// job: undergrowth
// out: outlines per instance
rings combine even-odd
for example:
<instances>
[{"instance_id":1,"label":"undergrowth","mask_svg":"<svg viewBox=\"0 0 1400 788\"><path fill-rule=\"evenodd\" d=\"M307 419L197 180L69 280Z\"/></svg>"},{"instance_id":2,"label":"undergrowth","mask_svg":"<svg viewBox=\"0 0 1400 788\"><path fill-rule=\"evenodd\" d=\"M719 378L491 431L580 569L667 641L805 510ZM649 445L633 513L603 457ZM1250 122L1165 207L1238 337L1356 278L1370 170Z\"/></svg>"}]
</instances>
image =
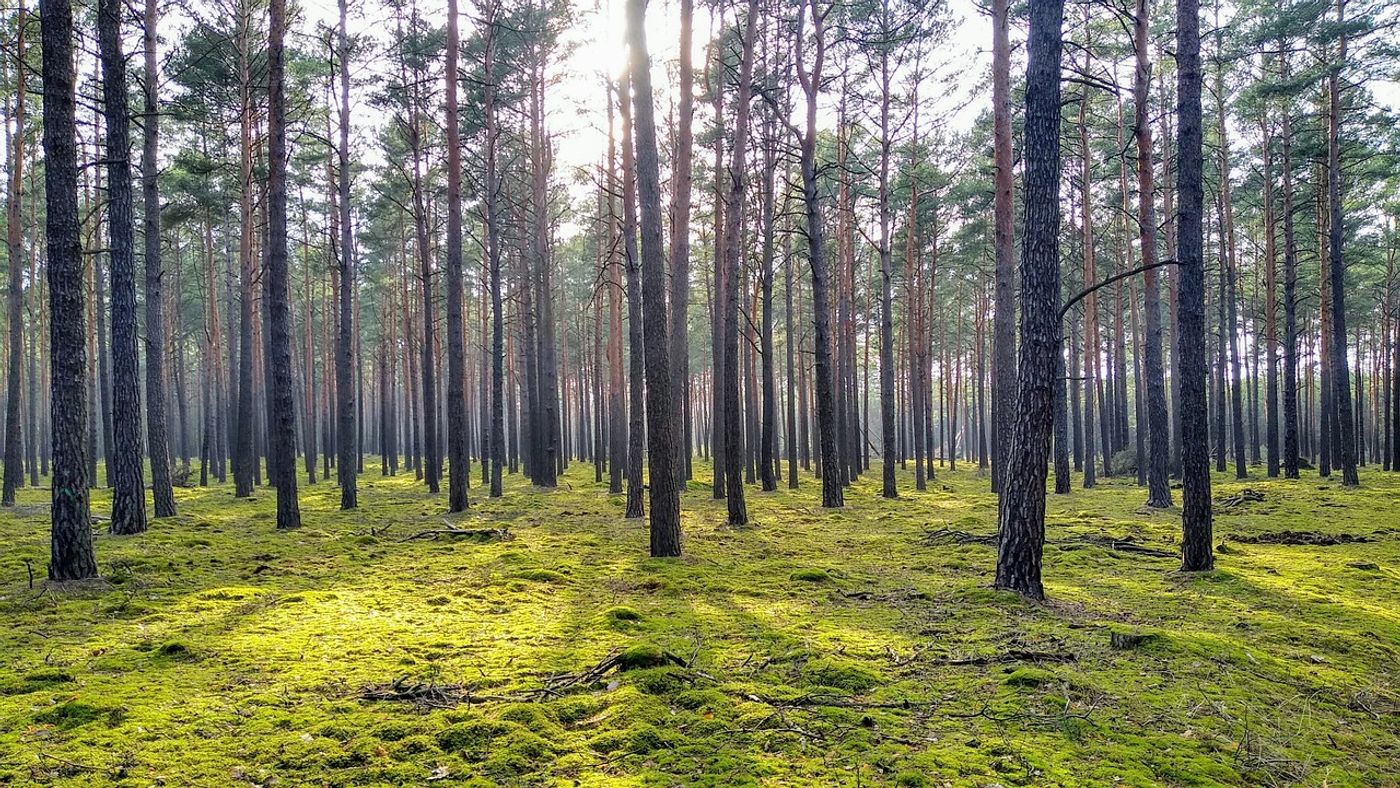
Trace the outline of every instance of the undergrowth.
<instances>
[{"instance_id":1,"label":"undergrowth","mask_svg":"<svg viewBox=\"0 0 1400 788\"><path fill-rule=\"evenodd\" d=\"M942 472L922 493L902 474L900 500L879 499L878 470L855 485L841 511L821 510L818 485L804 474L800 491L748 492L753 527L725 529L723 502L711 501L704 464L684 496L685 557L649 560L644 522L623 519L623 500L594 483L591 466L573 465L556 491L533 490L512 476L501 499L473 496L470 513L452 517L408 475L383 477L371 462L356 512L340 513L332 484L303 485L303 529L276 533L271 490L238 501L229 487L176 489L181 514L138 537L96 537L103 583L75 588L29 587L29 568L41 579L47 554L47 490L24 490L0 524L0 783L74 785L472 784L483 785L1395 785L1400 753L1400 530L1394 526L1400 479L1366 471L1353 492L1323 480L1215 480L1221 502L1249 487L1261 493L1221 507L1217 520L1218 570L1194 576L1175 571L1179 512L1141 509L1144 492L1121 477L1050 500L1045 570L1048 604L1031 604L991 589L996 501L975 471ZM445 523L459 528L506 528L510 538L406 538ZM1365 537L1336 544L1275 544L1257 537L1289 531ZM430 687L419 700L366 700L366 688ZM111 498L98 490L93 510L105 514Z\"/></svg>"}]
</instances>

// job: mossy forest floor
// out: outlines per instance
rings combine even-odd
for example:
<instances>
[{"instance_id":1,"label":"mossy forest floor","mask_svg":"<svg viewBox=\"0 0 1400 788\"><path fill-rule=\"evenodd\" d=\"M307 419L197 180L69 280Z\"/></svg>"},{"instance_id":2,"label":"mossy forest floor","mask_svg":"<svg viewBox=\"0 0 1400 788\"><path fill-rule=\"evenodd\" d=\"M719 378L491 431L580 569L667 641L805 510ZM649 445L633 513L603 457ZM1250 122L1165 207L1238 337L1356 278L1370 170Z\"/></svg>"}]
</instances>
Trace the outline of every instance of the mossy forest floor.
<instances>
[{"instance_id":1,"label":"mossy forest floor","mask_svg":"<svg viewBox=\"0 0 1400 788\"><path fill-rule=\"evenodd\" d=\"M685 558L649 560L644 522L624 520L622 497L609 497L587 465L573 465L556 491L534 491L512 476L501 500L474 499L460 527L507 527L513 539L405 538L444 525L445 496L428 496L409 474L387 479L371 463L357 513L337 512L338 490L324 482L302 490L303 529L276 533L271 490L237 501L230 486L176 490L181 513L138 537L96 537L103 584L82 588L29 588L26 560L42 578L47 557L47 490L26 490L0 520L0 783L79 785L896 785L1397 785L1400 749L1400 476L1364 471L1358 492L1312 476L1297 482L1216 478L1218 570L1195 576L1175 571L1179 512L1142 510L1143 492L1123 478L1050 499L1045 574L1049 603L1031 604L991 589L996 501L974 469L945 472L922 494L902 472L900 500L879 499L878 468L853 488L843 511L820 510L818 485L805 475L799 492L749 493L752 528L724 529L724 503L711 500L704 465L684 497ZM1284 530L1356 537L1367 541L1294 545L1252 541ZM95 494L94 512L108 510L106 491Z\"/></svg>"}]
</instances>

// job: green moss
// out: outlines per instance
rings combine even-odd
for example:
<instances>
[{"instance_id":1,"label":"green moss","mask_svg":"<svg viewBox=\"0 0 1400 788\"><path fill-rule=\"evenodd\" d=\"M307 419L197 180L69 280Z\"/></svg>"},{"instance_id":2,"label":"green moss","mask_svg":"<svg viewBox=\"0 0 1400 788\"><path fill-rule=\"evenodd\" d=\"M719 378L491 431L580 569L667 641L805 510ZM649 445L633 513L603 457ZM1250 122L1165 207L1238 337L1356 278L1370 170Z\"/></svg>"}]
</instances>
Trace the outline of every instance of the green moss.
<instances>
[{"instance_id":1,"label":"green moss","mask_svg":"<svg viewBox=\"0 0 1400 788\"><path fill-rule=\"evenodd\" d=\"M690 686L689 678L674 667L667 667L632 670L627 679L636 687L642 691L654 695L670 695Z\"/></svg>"},{"instance_id":2,"label":"green moss","mask_svg":"<svg viewBox=\"0 0 1400 788\"><path fill-rule=\"evenodd\" d=\"M1056 677L1053 672L1039 668L1029 667L1022 667L1012 671L1003 678L1002 683L1010 687L1039 687L1055 681Z\"/></svg>"},{"instance_id":3,"label":"green moss","mask_svg":"<svg viewBox=\"0 0 1400 788\"><path fill-rule=\"evenodd\" d=\"M812 685L842 689L854 692L863 692L885 683L886 679L879 671L856 662L839 658L825 657L808 661L801 669L802 676L805 682Z\"/></svg>"},{"instance_id":4,"label":"green moss","mask_svg":"<svg viewBox=\"0 0 1400 788\"><path fill-rule=\"evenodd\" d=\"M407 736L395 741L387 748L391 757L397 760L416 760L420 754L432 752L435 748L435 742L431 737L420 734Z\"/></svg>"},{"instance_id":5,"label":"green moss","mask_svg":"<svg viewBox=\"0 0 1400 788\"><path fill-rule=\"evenodd\" d=\"M561 573L553 570L545 569L530 569L515 573L514 577L525 580L537 583L556 584L567 582L567 577Z\"/></svg>"},{"instance_id":6,"label":"green moss","mask_svg":"<svg viewBox=\"0 0 1400 788\"><path fill-rule=\"evenodd\" d=\"M13 677L0 677L0 696L26 694L36 692L75 681L73 677L68 671L51 668L46 668L27 673L21 676Z\"/></svg>"},{"instance_id":7,"label":"green moss","mask_svg":"<svg viewBox=\"0 0 1400 788\"><path fill-rule=\"evenodd\" d=\"M507 706L499 711L498 718L502 720L515 723L534 733L553 737L560 733L560 727L557 721L551 717L546 707L535 704L520 703Z\"/></svg>"},{"instance_id":8,"label":"green moss","mask_svg":"<svg viewBox=\"0 0 1400 788\"><path fill-rule=\"evenodd\" d=\"M642 620L642 616L639 612L632 608L624 606L617 606L610 608L604 612L604 616L612 625L620 628L624 628L628 625L638 622Z\"/></svg>"},{"instance_id":9,"label":"green moss","mask_svg":"<svg viewBox=\"0 0 1400 788\"><path fill-rule=\"evenodd\" d=\"M644 643L634 645L622 651L618 658L619 669L625 671L656 667L667 665L670 661L666 651L655 644Z\"/></svg>"},{"instance_id":10,"label":"green moss","mask_svg":"<svg viewBox=\"0 0 1400 788\"><path fill-rule=\"evenodd\" d=\"M171 640L164 643L154 649L154 653L159 656L174 659L188 659L193 657L193 652L190 646L184 642Z\"/></svg>"},{"instance_id":11,"label":"green moss","mask_svg":"<svg viewBox=\"0 0 1400 788\"><path fill-rule=\"evenodd\" d=\"M610 731L595 737L589 743L592 748L600 753L609 754L620 750L631 754L644 755L671 746L671 739L655 726L645 723L639 723L620 731Z\"/></svg>"},{"instance_id":12,"label":"green moss","mask_svg":"<svg viewBox=\"0 0 1400 788\"><path fill-rule=\"evenodd\" d=\"M826 582L830 579L830 575L826 570L818 568L803 568L792 572L789 577L791 580L803 582L822 583Z\"/></svg>"},{"instance_id":13,"label":"green moss","mask_svg":"<svg viewBox=\"0 0 1400 788\"><path fill-rule=\"evenodd\" d=\"M1179 540L1179 512L1146 511L1132 477L1101 479L1097 488L1049 498L1044 605L988 588L995 554L983 544L927 544L925 532L941 527L981 536L995 533L996 501L975 469L946 470L921 493L901 470L899 500L881 500L878 472L857 479L842 511L822 510L816 483L749 498L751 516L782 528L723 529L724 503L711 500L703 461L683 502L686 554L681 560L646 558L645 523L622 518L621 500L592 483L592 467L573 464L556 492L536 492L519 475L507 476L505 497L473 499L472 527L511 524L515 542L471 544L396 541L400 535L440 526L446 503L407 474L382 478L371 459L357 514L342 514L334 484L302 488L303 530L285 534L272 528L273 495L235 502L228 487L176 489L181 515L134 539L97 539L99 563L121 585L33 595L18 555L41 565L48 551L47 490L22 488L18 506L0 515L0 721L0 784L106 785L156 778L192 784L372 785L423 784L441 767L448 785L588 785L1099 785L1388 784L1400 746L1392 644L1400 641L1397 532L1386 529L1400 477L1365 468L1358 491L1303 481L1249 479L1267 500L1221 517L1221 539L1290 530L1368 536L1372 541L1321 546L1256 543L1218 556L1216 573L1177 574L1172 560L1059 545L1088 538L1124 538L1169 551ZM452 709L360 699L362 688L403 681L475 694ZM611 654L623 655L625 671L571 684ZM1156 642L1115 650L1112 632L1158 634ZM1217 475L1217 497L1234 495L1241 483ZM108 511L110 492L94 489L93 511ZM384 538L364 537L368 524L392 528ZM39 743L44 753L55 759L31 772ZM695 660L692 668L671 665L667 652Z\"/></svg>"},{"instance_id":14,"label":"green moss","mask_svg":"<svg viewBox=\"0 0 1400 788\"><path fill-rule=\"evenodd\" d=\"M375 738L384 742L397 742L407 738L413 734L415 730L413 726L397 721L390 721L376 727L369 733Z\"/></svg>"},{"instance_id":15,"label":"green moss","mask_svg":"<svg viewBox=\"0 0 1400 788\"><path fill-rule=\"evenodd\" d=\"M92 704L78 701L69 701L34 715L35 722L53 725L61 730L69 730L100 721L104 722L109 727L116 727L125 719L126 713L122 707Z\"/></svg>"}]
</instances>

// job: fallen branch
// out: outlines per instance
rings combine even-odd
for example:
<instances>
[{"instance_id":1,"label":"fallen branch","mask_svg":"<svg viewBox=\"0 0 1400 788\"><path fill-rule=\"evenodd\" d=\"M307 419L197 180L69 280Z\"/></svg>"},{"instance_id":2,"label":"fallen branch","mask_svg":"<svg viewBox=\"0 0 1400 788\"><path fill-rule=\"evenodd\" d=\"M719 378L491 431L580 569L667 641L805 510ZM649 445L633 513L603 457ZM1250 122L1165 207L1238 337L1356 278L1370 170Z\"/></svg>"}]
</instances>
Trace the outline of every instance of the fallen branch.
<instances>
[{"instance_id":1,"label":"fallen branch","mask_svg":"<svg viewBox=\"0 0 1400 788\"><path fill-rule=\"evenodd\" d=\"M1082 546L1090 546L1099 547L1117 552L1168 558L1177 557L1177 553L1156 548L1148 547L1134 541L1129 537L1119 539L1111 537L1089 536L1084 536L1052 543L1063 549L1076 549Z\"/></svg>"},{"instance_id":2,"label":"fallen branch","mask_svg":"<svg viewBox=\"0 0 1400 788\"><path fill-rule=\"evenodd\" d=\"M501 541L511 541L514 537L506 527L498 528L465 529L459 528L444 520L445 528L424 530L398 540L404 542L420 539L435 539L439 537L470 538L485 540L494 539Z\"/></svg>"},{"instance_id":3,"label":"fallen branch","mask_svg":"<svg viewBox=\"0 0 1400 788\"><path fill-rule=\"evenodd\" d=\"M407 677L402 677L387 685L368 685L361 690L360 697L365 700L409 702L423 707L444 709L466 704L493 702L513 702L536 699L536 693L526 693L514 695L498 695L480 694L460 685L442 685L427 683L409 682Z\"/></svg>"},{"instance_id":4,"label":"fallen branch","mask_svg":"<svg viewBox=\"0 0 1400 788\"><path fill-rule=\"evenodd\" d=\"M995 534L985 535L972 534L964 531L946 528L926 531L922 539L923 543L933 545L949 543L960 544L971 544L992 545L996 543L997 538Z\"/></svg>"},{"instance_id":5,"label":"fallen branch","mask_svg":"<svg viewBox=\"0 0 1400 788\"><path fill-rule=\"evenodd\" d=\"M536 702L549 697L560 697L573 690L594 686L613 670L626 670L628 663L627 652L615 652L582 672L549 676L542 687L506 695L478 693L462 685L413 682L406 677L401 677L386 685L368 685L362 688L359 697L364 700L405 702L428 708L443 709L472 704L499 702ZM686 660L668 651L660 654L660 664L675 665L686 669ZM714 680L706 674L687 668L693 676Z\"/></svg>"},{"instance_id":6,"label":"fallen branch","mask_svg":"<svg viewBox=\"0 0 1400 788\"><path fill-rule=\"evenodd\" d=\"M1251 488L1244 488L1238 494L1224 498L1214 504L1216 509L1230 509L1239 507L1247 503L1256 502L1261 502L1265 500L1264 495L1260 492Z\"/></svg>"},{"instance_id":7,"label":"fallen branch","mask_svg":"<svg viewBox=\"0 0 1400 788\"><path fill-rule=\"evenodd\" d=\"M947 658L934 661L934 664L956 666L981 666L1019 661L1064 663L1075 662L1077 658L1076 654L1065 652L1046 652L1014 649L998 654L958 658Z\"/></svg>"},{"instance_id":8,"label":"fallen branch","mask_svg":"<svg viewBox=\"0 0 1400 788\"><path fill-rule=\"evenodd\" d=\"M1329 546L1352 543L1365 543L1373 541L1369 536L1344 533L1327 534L1311 531L1285 531L1267 532L1255 535L1231 534L1227 537L1232 541L1249 544L1306 545L1319 546Z\"/></svg>"}]
</instances>

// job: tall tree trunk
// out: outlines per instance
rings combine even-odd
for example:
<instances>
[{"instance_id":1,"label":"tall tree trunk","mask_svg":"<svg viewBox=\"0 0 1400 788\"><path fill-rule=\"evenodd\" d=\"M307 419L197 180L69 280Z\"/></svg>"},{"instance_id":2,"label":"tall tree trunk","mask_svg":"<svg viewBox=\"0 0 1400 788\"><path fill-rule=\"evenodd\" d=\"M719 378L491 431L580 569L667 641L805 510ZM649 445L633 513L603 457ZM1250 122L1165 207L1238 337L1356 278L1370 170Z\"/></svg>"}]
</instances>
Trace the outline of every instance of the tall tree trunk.
<instances>
[{"instance_id":1,"label":"tall tree trunk","mask_svg":"<svg viewBox=\"0 0 1400 788\"><path fill-rule=\"evenodd\" d=\"M1183 510L1182 570L1201 571L1213 568L1212 522L1206 392L1205 308L1204 296L1201 74L1198 0L1177 0L1177 174L1178 207L1179 335L1180 421L1182 458Z\"/></svg>"},{"instance_id":2,"label":"tall tree trunk","mask_svg":"<svg viewBox=\"0 0 1400 788\"><path fill-rule=\"evenodd\" d=\"M878 215L880 230L878 249L880 261L880 316L879 375L882 445L882 497L898 498L895 476L896 452L895 429L893 306L892 287L893 276L890 185L889 173L892 144L891 112L892 90L889 52L891 44L880 46L879 159ZM880 11L884 34L892 38L889 0L882 0Z\"/></svg>"},{"instance_id":3,"label":"tall tree trunk","mask_svg":"<svg viewBox=\"0 0 1400 788\"><path fill-rule=\"evenodd\" d=\"M1345 303L1345 275L1343 251L1344 229L1343 206L1341 195L1340 133L1341 113L1339 73L1346 58L1346 41L1344 33L1337 43L1336 61L1330 64L1327 86L1328 97L1327 156L1327 196L1329 207L1328 273L1331 295L1331 322L1332 346L1330 352L1334 404L1338 427L1337 458L1342 470L1342 484L1346 487L1358 486L1356 441L1347 347ZM1338 28L1344 25L1344 0L1336 0Z\"/></svg>"},{"instance_id":4,"label":"tall tree trunk","mask_svg":"<svg viewBox=\"0 0 1400 788\"><path fill-rule=\"evenodd\" d=\"M1266 110L1261 124L1263 133L1263 180L1264 261L1264 336L1266 347L1265 442L1267 461L1267 475L1271 478L1278 477L1280 470L1279 444L1278 383L1278 349L1276 288L1277 268L1272 123ZM1296 457L1296 431L1293 437ZM1293 404L1296 413L1296 389ZM1285 382L1285 399L1289 396Z\"/></svg>"},{"instance_id":5,"label":"tall tree trunk","mask_svg":"<svg viewBox=\"0 0 1400 788\"><path fill-rule=\"evenodd\" d=\"M623 493L623 474L628 465L628 446L625 377L623 358L623 332L622 303L625 297L623 279L624 253L620 246L622 239L622 220L617 209L619 185L613 127L613 100L608 100L608 119L609 125L608 148L607 196L609 237L606 281L608 289L609 315L609 335L607 351L609 374L609 441L609 494Z\"/></svg>"},{"instance_id":6,"label":"tall tree trunk","mask_svg":"<svg viewBox=\"0 0 1400 788\"><path fill-rule=\"evenodd\" d=\"M1282 209L1284 216L1284 395L1282 405L1284 412L1284 479L1298 479L1298 241L1294 233L1294 141L1292 131L1291 107L1285 104L1280 127L1284 176L1284 191ZM1289 55L1284 51L1281 76L1287 82L1289 74Z\"/></svg>"},{"instance_id":7,"label":"tall tree trunk","mask_svg":"<svg viewBox=\"0 0 1400 788\"><path fill-rule=\"evenodd\" d=\"M774 264L776 253L776 213L777 141L776 120L770 112L765 114L763 126L763 160L760 219L762 227L761 254L759 277L762 307L760 332L761 378L761 432L758 449L760 482L764 491L776 491L777 403L773 333L773 288L775 273Z\"/></svg>"},{"instance_id":8,"label":"tall tree trunk","mask_svg":"<svg viewBox=\"0 0 1400 788\"><path fill-rule=\"evenodd\" d=\"M692 176L694 93L694 74L692 55L693 0L680 0L677 127L672 186L670 255L671 269L670 291L671 311L670 343L671 357L676 365L673 375L673 401L682 431L678 446L678 471L682 482L692 477L691 452L692 423L688 406L690 399L690 373L688 319L690 292L690 253L689 236L692 201Z\"/></svg>"},{"instance_id":9,"label":"tall tree trunk","mask_svg":"<svg viewBox=\"0 0 1400 788\"><path fill-rule=\"evenodd\" d=\"M727 172L728 190L725 206L725 222L722 267L723 296L721 300L723 340L723 372L721 378L725 431L724 450L728 525L741 526L748 522L742 475L745 457L741 399L740 394L739 322L740 278L742 247L742 222L746 192L746 157L748 145L753 63L756 46L757 0L749 0L742 42L742 50L735 101L736 111L732 132L731 159Z\"/></svg>"},{"instance_id":10,"label":"tall tree trunk","mask_svg":"<svg viewBox=\"0 0 1400 788\"><path fill-rule=\"evenodd\" d=\"M654 349L669 348L667 333L665 250L663 245L659 166L649 58L644 25L645 0L629 0L628 10L636 147L637 181L641 212L645 338L647 346ZM678 414L674 407L669 354L664 350L646 353L648 450L650 505L650 553L653 558L681 555L680 499L680 479L675 462ZM750 0L750 33L758 0Z\"/></svg>"},{"instance_id":11,"label":"tall tree trunk","mask_svg":"<svg viewBox=\"0 0 1400 788\"><path fill-rule=\"evenodd\" d=\"M172 487L167 432L164 365L166 346L162 295L161 222L157 164L160 120L158 102L157 35L159 0L146 0L144 14L144 89L145 107L142 164L142 184L144 208L145 290L146 324L145 354L146 362L147 441L150 460L155 518L170 517L177 513Z\"/></svg>"},{"instance_id":12,"label":"tall tree trunk","mask_svg":"<svg viewBox=\"0 0 1400 788\"><path fill-rule=\"evenodd\" d=\"M254 219L253 212L253 104L251 78L251 11L246 3L239 3L237 42L239 63L240 97L240 183L239 299L238 381L236 401L237 417L233 420L235 496L248 498L252 493L258 460L255 449L253 322L255 318L253 289L254 271L252 244Z\"/></svg>"},{"instance_id":13,"label":"tall tree trunk","mask_svg":"<svg viewBox=\"0 0 1400 788\"><path fill-rule=\"evenodd\" d=\"M529 148L530 154L531 255L535 262L536 349L537 383L532 397L537 415L538 462L532 474L537 485L549 488L555 487L565 454L562 439L559 375L555 320L553 312L552 271L549 244L551 219L548 192L548 177L552 162L544 116L545 54L537 44L531 48L532 85L529 106L530 128Z\"/></svg>"},{"instance_id":14,"label":"tall tree trunk","mask_svg":"<svg viewBox=\"0 0 1400 788\"><path fill-rule=\"evenodd\" d=\"M483 103L485 118L485 186L483 199L485 212L488 275L491 304L491 345L490 406L488 440L490 473L489 478L489 497L497 498L503 495L503 475L506 458L505 411L505 341L499 198L501 188L497 162L499 135L495 88L496 77L495 62L497 43L499 6L494 0L487 4L485 24Z\"/></svg>"},{"instance_id":15,"label":"tall tree trunk","mask_svg":"<svg viewBox=\"0 0 1400 788\"><path fill-rule=\"evenodd\" d=\"M101 52L104 109L107 132L105 153L108 178L108 226L110 246L112 301L112 343L114 383L114 477L112 514L109 529L112 534L134 534L146 531L146 517L140 425L140 368L137 350L137 328L133 216L126 67L121 47L121 19L125 6L115 0L103 0L99 4L99 43Z\"/></svg>"},{"instance_id":16,"label":"tall tree trunk","mask_svg":"<svg viewBox=\"0 0 1400 788\"><path fill-rule=\"evenodd\" d=\"M726 498L726 476L727 462L725 458L726 429L725 392L725 334L723 326L724 305L726 304L724 272L725 230L726 226L724 184L725 177L723 158L726 133L724 114L724 93L725 81L718 73L712 77L707 73L715 119L715 132L713 136L713 224L714 246L712 261L713 286L709 301L711 325L711 373L710 398L712 453L712 497L717 500ZM706 66L722 70L726 68L717 46Z\"/></svg>"},{"instance_id":17,"label":"tall tree trunk","mask_svg":"<svg viewBox=\"0 0 1400 788\"><path fill-rule=\"evenodd\" d=\"M1232 443L1237 479L1243 479L1248 477L1244 431L1244 420L1242 396L1243 380L1239 355L1240 328L1237 311L1238 293L1234 212L1231 196L1231 163L1228 137L1226 131L1226 95L1223 75L1224 64L1221 58L1222 35L1218 24L1216 30L1216 47L1217 65L1215 77L1217 132L1219 138L1220 228L1224 284L1223 325L1222 335L1228 355L1230 394L1230 406L1232 417Z\"/></svg>"},{"instance_id":18,"label":"tall tree trunk","mask_svg":"<svg viewBox=\"0 0 1400 788\"><path fill-rule=\"evenodd\" d=\"M349 136L350 120L349 81L349 41L347 23L347 0L339 0L338 55L340 97L340 114L338 156L337 204L340 239L336 257L338 285L337 291L338 309L335 361L337 423L336 430L337 462L337 477L341 490L340 509L345 510L357 508L357 474L360 451L356 429L357 405L354 378L354 296L356 287L352 256L352 244Z\"/></svg>"},{"instance_id":19,"label":"tall tree trunk","mask_svg":"<svg viewBox=\"0 0 1400 788\"><path fill-rule=\"evenodd\" d=\"M992 415L993 429L991 482L994 493L1002 490L1006 458L1010 449L1016 397L1016 376L1014 274L1015 269L1013 199L1014 184L1010 92L1010 51L1008 25L1010 0L992 0L993 28L993 131L995 176L994 187L994 239L995 273L994 297Z\"/></svg>"},{"instance_id":20,"label":"tall tree trunk","mask_svg":"<svg viewBox=\"0 0 1400 788\"><path fill-rule=\"evenodd\" d=\"M297 494L295 386L291 354L292 330L289 297L287 231L287 182L285 68L286 0L270 0L270 27L268 48L269 134L268 219L269 223L266 277L269 284L270 300L268 305L270 333L267 351L271 359L271 393L273 422L269 432L276 437L271 443L274 454L270 459L277 483L277 529L282 530L300 527L301 519Z\"/></svg>"},{"instance_id":21,"label":"tall tree trunk","mask_svg":"<svg viewBox=\"0 0 1400 788\"><path fill-rule=\"evenodd\" d=\"M73 48L76 37L70 0L44 0L40 7L41 29L43 108L42 112L46 209L45 228L50 315L50 369L53 464L51 483L51 558L47 576L54 582L97 578L89 505L84 433L86 418L86 373L84 267L79 232L77 197L78 176Z\"/></svg>"},{"instance_id":22,"label":"tall tree trunk","mask_svg":"<svg viewBox=\"0 0 1400 788\"><path fill-rule=\"evenodd\" d=\"M1044 598L1041 564L1045 530L1045 482L1053 423L1054 389L1062 383L1056 379L1061 354L1058 312L1060 300L1059 249L1060 108L1063 7L1061 0L1047 0L1031 5L1026 94L1025 217L1021 271L1022 312L1018 361L1019 388L1012 441L1008 452L999 513L999 549L995 586L1036 599Z\"/></svg>"},{"instance_id":23,"label":"tall tree trunk","mask_svg":"<svg viewBox=\"0 0 1400 788\"><path fill-rule=\"evenodd\" d=\"M805 96L805 121L800 142L800 159L809 265L812 279L815 375L815 391L822 486L822 505L826 508L844 507L844 494L838 453L836 381L832 364L831 310L828 287L828 273L816 156L818 100L822 82L826 48L825 29L826 12L818 11L818 0L805 0L806 10L799 10L799 22L796 34L796 66L800 84ZM808 45L805 26L811 16L813 61L809 69L804 62L804 52Z\"/></svg>"},{"instance_id":24,"label":"tall tree trunk","mask_svg":"<svg viewBox=\"0 0 1400 788\"><path fill-rule=\"evenodd\" d=\"M628 308L629 358L629 413L626 518L641 518L645 513L642 467L646 411L644 383L645 349L642 289L639 254L637 246L637 187L631 99L630 70L624 74L619 89L619 101L621 132L624 219L623 224L623 242Z\"/></svg>"},{"instance_id":25,"label":"tall tree trunk","mask_svg":"<svg viewBox=\"0 0 1400 788\"><path fill-rule=\"evenodd\" d=\"M784 304L785 386L786 390L785 433L787 468L787 485L789 489L798 489L798 433L796 351L799 338L795 332L794 293L795 284L793 273L795 255L792 247L793 227L788 217L785 224L783 265L784 285ZM789 198L792 192L785 191L782 214L791 218ZM784 183L791 182L791 172L788 168Z\"/></svg>"},{"instance_id":26,"label":"tall tree trunk","mask_svg":"<svg viewBox=\"0 0 1400 788\"><path fill-rule=\"evenodd\" d=\"M461 164L458 100L458 0L448 0L445 89L446 99L447 232L445 273L446 279L446 324L448 351L448 378L446 403L449 487L449 512L460 512L468 508L469 475L467 437L467 408L465 388L466 366L462 315L463 295L462 245Z\"/></svg>"},{"instance_id":27,"label":"tall tree trunk","mask_svg":"<svg viewBox=\"0 0 1400 788\"><path fill-rule=\"evenodd\" d=\"M1156 508L1171 507L1172 501L1167 467L1170 450L1169 424L1162 356L1163 329L1159 289L1159 272L1155 267L1157 260L1157 223L1154 210L1152 155L1153 145L1148 103L1150 75L1148 12L1147 0L1137 0L1134 32L1136 56L1134 94L1138 187L1138 216L1141 263L1144 269L1143 292L1145 342L1142 355L1146 397L1147 439L1144 454L1146 459L1147 505Z\"/></svg>"},{"instance_id":28,"label":"tall tree trunk","mask_svg":"<svg viewBox=\"0 0 1400 788\"><path fill-rule=\"evenodd\" d=\"M1095 426L1105 427L1102 444L1105 472L1110 460L1112 451L1107 428L1109 417L1106 408L1097 408L1096 401L1103 385L1097 292L1090 292L1084 300L1084 401L1085 451L1083 484L1086 489L1095 486L1098 451L1095 445ZM1090 155L1087 118L1088 89L1080 94L1077 127L1080 150L1080 178L1081 246L1083 258L1083 284L1086 289L1094 286L1097 282L1092 205ZM1061 386L1057 384L1056 395L1061 396Z\"/></svg>"},{"instance_id":29,"label":"tall tree trunk","mask_svg":"<svg viewBox=\"0 0 1400 788\"><path fill-rule=\"evenodd\" d=\"M26 14L24 4L21 0L16 14L15 73L16 94L12 112L13 128L7 143L9 180L7 206L8 287L7 292L8 326L8 351L4 445L3 494L0 498L0 505L14 506L17 489L24 483L21 412L24 329L23 325L24 277L23 233L21 225L22 179L25 153L24 140L27 72L26 49ZM92 445L89 449L95 457L96 447Z\"/></svg>"}]
</instances>

